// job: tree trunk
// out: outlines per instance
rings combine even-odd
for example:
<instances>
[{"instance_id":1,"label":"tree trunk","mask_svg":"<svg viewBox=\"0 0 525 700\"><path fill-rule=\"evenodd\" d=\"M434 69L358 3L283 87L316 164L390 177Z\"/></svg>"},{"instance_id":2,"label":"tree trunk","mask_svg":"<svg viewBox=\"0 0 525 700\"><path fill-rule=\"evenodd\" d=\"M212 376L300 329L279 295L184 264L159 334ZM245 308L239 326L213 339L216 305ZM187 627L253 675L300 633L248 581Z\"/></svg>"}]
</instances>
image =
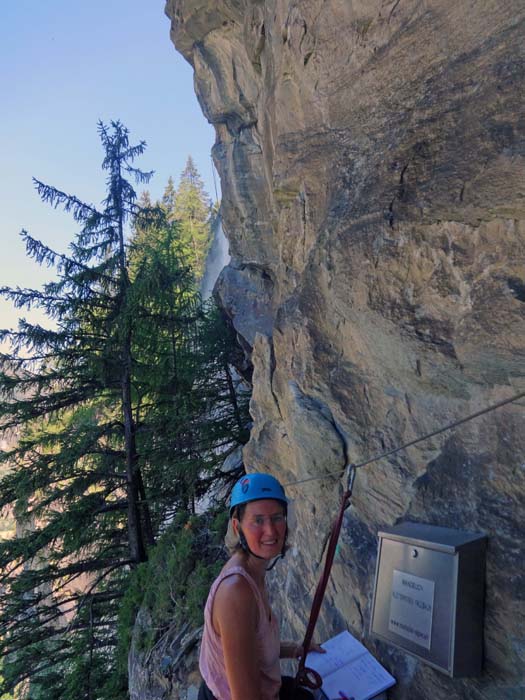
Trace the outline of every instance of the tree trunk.
<instances>
[{"instance_id":1,"label":"tree trunk","mask_svg":"<svg viewBox=\"0 0 525 700\"><path fill-rule=\"evenodd\" d=\"M128 530L130 554L131 559L138 564L147 560L139 506L140 496L138 484L139 480L138 475L135 435L135 427L132 414L130 370L131 360L129 347L125 347L123 355L123 370L121 379L122 393L122 401L126 462L126 483L128 502ZM126 335L128 340L131 334L129 330Z\"/></svg>"},{"instance_id":2,"label":"tree trunk","mask_svg":"<svg viewBox=\"0 0 525 700\"><path fill-rule=\"evenodd\" d=\"M139 504L140 500L138 458L136 447L135 433L136 429L133 417L131 389L132 357L131 353L132 331L127 307L127 297L130 284L126 264L123 223L123 213L119 210L118 217L120 282L120 302L124 325L121 342L122 363L121 384L121 390L126 462L126 486L128 501L128 530L130 557L137 564L147 560L147 556L142 526L142 522Z\"/></svg>"}]
</instances>

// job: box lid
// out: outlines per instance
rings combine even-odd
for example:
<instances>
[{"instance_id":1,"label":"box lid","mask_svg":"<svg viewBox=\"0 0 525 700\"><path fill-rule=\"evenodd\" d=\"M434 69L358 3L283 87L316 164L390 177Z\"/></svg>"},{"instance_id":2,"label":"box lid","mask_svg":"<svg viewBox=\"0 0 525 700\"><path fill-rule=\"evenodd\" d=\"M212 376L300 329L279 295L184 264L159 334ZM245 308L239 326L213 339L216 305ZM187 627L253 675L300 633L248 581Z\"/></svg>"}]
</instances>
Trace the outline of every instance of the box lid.
<instances>
[{"instance_id":1,"label":"box lid","mask_svg":"<svg viewBox=\"0 0 525 700\"><path fill-rule=\"evenodd\" d=\"M394 526L385 528L377 533L380 538L403 542L410 544L450 553L454 553L463 548L488 538L484 533L469 532L437 526L410 522L405 522Z\"/></svg>"}]
</instances>

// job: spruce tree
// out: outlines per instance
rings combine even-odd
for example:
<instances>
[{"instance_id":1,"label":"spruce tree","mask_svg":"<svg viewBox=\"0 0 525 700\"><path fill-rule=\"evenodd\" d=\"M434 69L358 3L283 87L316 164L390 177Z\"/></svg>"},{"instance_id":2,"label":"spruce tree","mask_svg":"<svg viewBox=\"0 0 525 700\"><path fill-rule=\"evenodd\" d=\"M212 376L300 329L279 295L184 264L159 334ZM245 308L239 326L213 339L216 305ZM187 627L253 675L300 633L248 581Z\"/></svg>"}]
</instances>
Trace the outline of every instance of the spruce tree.
<instances>
[{"instance_id":1,"label":"spruce tree","mask_svg":"<svg viewBox=\"0 0 525 700\"><path fill-rule=\"evenodd\" d=\"M17 444L0 455L9 470L0 483L0 508L15 507L19 522L18 536L0 543L0 651L4 659L4 686L7 690L31 678L34 688L44 684L50 696L60 697L76 673L86 691L76 697L93 698L92 676L102 673L111 639L111 610L122 593L117 582L123 571L147 559L147 548L153 544L153 532L137 450L132 381L133 368L132 345L134 322L131 304L125 227L139 214L135 191L126 176L146 183L151 175L135 168L132 163L144 150L146 144L130 145L127 129L118 121L108 126L100 122L98 129L105 156L101 167L107 174L107 194L100 209L35 179L36 188L43 201L71 212L80 229L67 255L58 253L23 231L27 252L39 263L55 267L59 277L41 290L4 288L0 291L20 308L40 307L55 324L51 329L21 320L17 331L2 331L0 338L11 343L11 350L0 354L0 430L21 432ZM74 649L84 650L80 658Z\"/></svg>"},{"instance_id":2,"label":"spruce tree","mask_svg":"<svg viewBox=\"0 0 525 700\"><path fill-rule=\"evenodd\" d=\"M211 216L212 208L210 199L204 188L204 184L199 174L191 156L189 156L184 169L181 175L174 202L174 218L180 222L180 233L185 253L197 279L200 280L203 274L205 261L211 242ZM164 197L167 203L172 201L173 194L168 183L168 187Z\"/></svg>"},{"instance_id":3,"label":"spruce tree","mask_svg":"<svg viewBox=\"0 0 525 700\"><path fill-rule=\"evenodd\" d=\"M136 366L135 384L140 406L138 424L139 451L144 463L155 520L160 526L181 510L193 510L195 501L202 496L210 485L225 479L219 468L228 453L247 440L248 394L242 393L238 397L234 387L231 365L236 351L235 335L213 303L202 304L192 268L186 256L179 221L135 231L130 255L136 313L141 322L135 350Z\"/></svg>"},{"instance_id":4,"label":"spruce tree","mask_svg":"<svg viewBox=\"0 0 525 700\"><path fill-rule=\"evenodd\" d=\"M55 324L51 329L22 320L17 331L0 332L0 340L11 341L11 350L0 353L0 430L7 434L17 431L17 439L5 445L0 457L0 508L14 510L17 517L17 535L0 543L0 655L4 662L0 689L9 692L21 683L32 700L125 700L126 678L115 673L116 619L132 571L147 559L155 540L177 513L194 511L196 502L211 487L233 478L220 470L225 455L247 440L247 394L236 395L231 365L236 339L217 311L201 302L183 223L171 217L166 202L153 206L147 193L138 198L126 175L145 183L151 177L131 165L146 144L130 145L127 130L117 121L98 125L105 156L107 195L100 209L35 180L41 199L70 211L81 228L67 255L59 254L23 231L28 253L40 263L56 267L59 277L41 290L3 288L1 292L21 308L41 307Z\"/></svg>"},{"instance_id":5,"label":"spruce tree","mask_svg":"<svg viewBox=\"0 0 525 700\"><path fill-rule=\"evenodd\" d=\"M176 190L173 179L170 175L164 191L160 205L166 213L168 221L171 222L175 219L176 193Z\"/></svg>"}]
</instances>

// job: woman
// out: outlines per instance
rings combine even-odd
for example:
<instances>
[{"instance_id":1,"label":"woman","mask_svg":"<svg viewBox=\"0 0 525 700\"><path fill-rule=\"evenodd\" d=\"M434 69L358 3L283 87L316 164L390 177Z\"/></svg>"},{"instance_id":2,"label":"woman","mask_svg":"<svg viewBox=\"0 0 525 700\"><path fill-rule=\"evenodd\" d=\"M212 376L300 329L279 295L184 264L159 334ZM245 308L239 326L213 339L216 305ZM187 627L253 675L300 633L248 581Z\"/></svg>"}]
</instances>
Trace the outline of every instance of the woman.
<instances>
[{"instance_id":1,"label":"woman","mask_svg":"<svg viewBox=\"0 0 525 700\"><path fill-rule=\"evenodd\" d=\"M230 520L226 542L231 556L211 587L205 609L205 621L200 656L200 670L204 681L199 692L199 700L261 700L308 699L312 697L308 691L300 688L293 696L293 679L281 678L279 658L298 658L302 652L301 644L279 641L279 626L269 604L265 581L265 575L271 561L285 554L286 547L287 525L287 500L283 487L273 476L261 473L252 473L241 478L232 489L230 505ZM323 651L317 645L312 650Z\"/></svg>"}]
</instances>

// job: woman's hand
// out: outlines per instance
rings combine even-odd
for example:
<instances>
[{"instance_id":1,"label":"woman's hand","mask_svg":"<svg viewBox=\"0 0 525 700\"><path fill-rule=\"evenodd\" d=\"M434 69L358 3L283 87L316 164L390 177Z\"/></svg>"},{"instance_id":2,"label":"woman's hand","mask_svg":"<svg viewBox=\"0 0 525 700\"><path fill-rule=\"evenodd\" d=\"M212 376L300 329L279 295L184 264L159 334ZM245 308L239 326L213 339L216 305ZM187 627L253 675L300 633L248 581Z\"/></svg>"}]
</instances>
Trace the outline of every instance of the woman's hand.
<instances>
[{"instance_id":1,"label":"woman's hand","mask_svg":"<svg viewBox=\"0 0 525 700\"><path fill-rule=\"evenodd\" d=\"M299 659L302 656L303 650L302 644L294 642L288 641L282 641L280 648L280 657L283 658ZM309 651L311 652L326 653L326 651L319 645L315 643L311 643Z\"/></svg>"}]
</instances>

